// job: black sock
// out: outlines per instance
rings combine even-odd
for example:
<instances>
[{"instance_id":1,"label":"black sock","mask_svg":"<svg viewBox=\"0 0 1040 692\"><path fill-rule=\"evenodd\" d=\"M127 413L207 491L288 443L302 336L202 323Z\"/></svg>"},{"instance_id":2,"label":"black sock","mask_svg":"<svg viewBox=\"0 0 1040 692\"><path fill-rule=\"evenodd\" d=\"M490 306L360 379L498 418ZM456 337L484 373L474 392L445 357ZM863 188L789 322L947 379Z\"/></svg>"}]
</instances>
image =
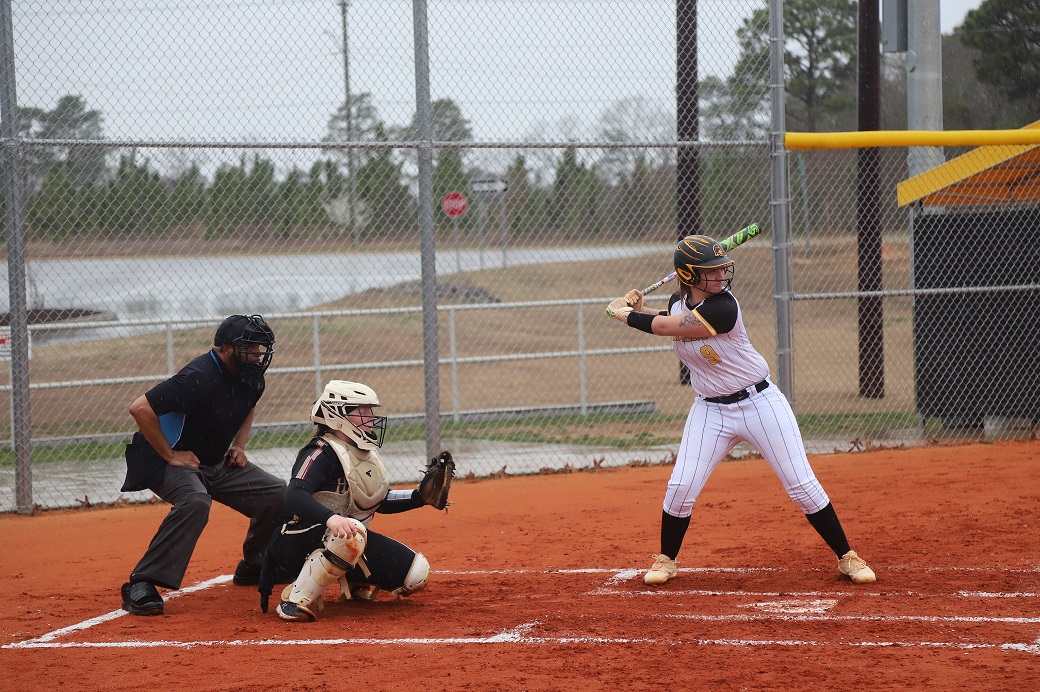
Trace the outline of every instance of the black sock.
<instances>
[{"instance_id":1,"label":"black sock","mask_svg":"<svg viewBox=\"0 0 1040 692\"><path fill-rule=\"evenodd\" d=\"M819 511L805 516L809 522L835 553L839 559L850 550L847 539L840 522L830 502L826 507Z\"/></svg>"},{"instance_id":2,"label":"black sock","mask_svg":"<svg viewBox=\"0 0 1040 692\"><path fill-rule=\"evenodd\" d=\"M662 515L661 532L661 553L673 560L676 558L680 549L686 532L690 523L690 517L677 517L663 511Z\"/></svg>"}]
</instances>

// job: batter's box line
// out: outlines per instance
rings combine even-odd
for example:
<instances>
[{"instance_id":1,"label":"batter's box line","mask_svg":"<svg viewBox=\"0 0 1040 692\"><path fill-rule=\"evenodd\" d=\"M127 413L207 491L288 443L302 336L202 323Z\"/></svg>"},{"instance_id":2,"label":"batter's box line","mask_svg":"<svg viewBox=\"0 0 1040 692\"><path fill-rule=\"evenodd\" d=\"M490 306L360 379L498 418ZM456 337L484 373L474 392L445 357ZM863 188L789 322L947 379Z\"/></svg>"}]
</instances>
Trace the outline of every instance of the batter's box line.
<instances>
[{"instance_id":1,"label":"batter's box line","mask_svg":"<svg viewBox=\"0 0 1040 692\"><path fill-rule=\"evenodd\" d=\"M73 625L55 630L33 639L4 645L0 648L4 649L25 648L46 648L54 645L49 643L63 636L88 629L100 624L128 615L128 611L118 609ZM233 575L222 575L209 580L165 594L164 600L169 601L187 594L208 589L214 586L232 581Z\"/></svg>"},{"instance_id":2,"label":"batter's box line","mask_svg":"<svg viewBox=\"0 0 1040 692\"><path fill-rule=\"evenodd\" d=\"M1040 624L1040 617L961 616L899 615L813 615L782 613L736 614L711 615L705 614L672 614L655 614L651 617L716 622L734 622L771 621L775 620L795 622L863 621L872 622L890 622L969 623Z\"/></svg>"},{"instance_id":3,"label":"batter's box line","mask_svg":"<svg viewBox=\"0 0 1040 692\"><path fill-rule=\"evenodd\" d=\"M316 646L343 645L396 646L439 645L609 645L638 643L654 645L744 648L771 647L800 647L813 648L836 647L863 648L922 648L949 649L965 651L991 649L1040 655L1040 642L1026 643L977 643L910 641L862 641L830 642L807 640L676 639L585 637L538 637L507 631L491 637L433 638L352 638L285 640L213 640L185 641L44 643L12 645L2 648L172 648L191 649L203 647Z\"/></svg>"},{"instance_id":4,"label":"batter's box line","mask_svg":"<svg viewBox=\"0 0 1040 692\"><path fill-rule=\"evenodd\" d=\"M771 597L788 596L802 596L806 597L863 595L878 597L906 596L911 597L946 598L951 596L965 598L1039 598L1040 592L992 592L960 590L956 592L926 593L912 591L900 592L887 591L881 592L860 589L851 591L763 592L737 591L652 589L635 591L624 591L610 588L644 574L644 568L581 568L549 569L436 570L433 575L456 576L477 576L543 574L607 574L611 575L600 588L589 591L584 595L603 596L625 595L630 596L676 596L683 595L706 596L727 596L742 595ZM676 570L681 574L735 574L770 573L794 571L805 572L822 571L822 567L803 570L775 567L689 567ZM1001 571L1012 573L1032 573L1034 569L1006 569ZM995 570L986 568L959 568L963 571L991 572ZM894 567L895 571L906 568Z\"/></svg>"},{"instance_id":5,"label":"batter's box line","mask_svg":"<svg viewBox=\"0 0 1040 692\"><path fill-rule=\"evenodd\" d=\"M434 574L454 576L475 576L511 574L610 574L610 578L606 580L605 586L610 586L633 579L645 571L641 568L569 568L563 569L529 570L525 569L479 570L438 570ZM758 573L770 573L780 571L782 568L760 567L739 568L717 567L703 567L699 568L683 568L678 571L685 573L737 574Z\"/></svg>"},{"instance_id":6,"label":"batter's box line","mask_svg":"<svg viewBox=\"0 0 1040 692\"><path fill-rule=\"evenodd\" d=\"M821 598L840 596L855 596L879 598L905 597L924 598L979 598L984 599L1035 598L1040 597L1040 593L1026 592L1010 592L1006 593L961 591L951 592L883 591L870 590L865 588L849 590L823 591L764 591L657 588L633 590L616 589L605 586L585 592L585 595L596 596L662 597L689 596L717 597L740 596L763 597L794 597Z\"/></svg>"}]
</instances>

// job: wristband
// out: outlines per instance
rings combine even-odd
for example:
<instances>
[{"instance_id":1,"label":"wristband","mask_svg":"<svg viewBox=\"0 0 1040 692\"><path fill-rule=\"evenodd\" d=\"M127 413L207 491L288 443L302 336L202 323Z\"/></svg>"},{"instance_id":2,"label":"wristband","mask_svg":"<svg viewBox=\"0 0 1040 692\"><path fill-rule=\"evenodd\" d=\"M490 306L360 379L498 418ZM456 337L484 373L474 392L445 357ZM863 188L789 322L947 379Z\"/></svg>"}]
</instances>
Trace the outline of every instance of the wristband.
<instances>
[{"instance_id":1,"label":"wristband","mask_svg":"<svg viewBox=\"0 0 1040 692\"><path fill-rule=\"evenodd\" d=\"M652 327L652 323L656 315L632 311L627 317L627 322L628 326L635 328L653 335Z\"/></svg>"}]
</instances>

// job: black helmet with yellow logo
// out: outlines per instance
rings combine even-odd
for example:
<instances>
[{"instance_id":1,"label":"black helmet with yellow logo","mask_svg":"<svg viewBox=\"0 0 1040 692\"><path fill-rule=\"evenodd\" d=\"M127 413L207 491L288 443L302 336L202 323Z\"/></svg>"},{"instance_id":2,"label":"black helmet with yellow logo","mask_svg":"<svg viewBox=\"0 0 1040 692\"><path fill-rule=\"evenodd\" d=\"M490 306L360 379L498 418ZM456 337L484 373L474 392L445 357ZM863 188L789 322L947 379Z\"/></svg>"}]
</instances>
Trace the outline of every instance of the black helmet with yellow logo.
<instances>
[{"instance_id":1,"label":"black helmet with yellow logo","mask_svg":"<svg viewBox=\"0 0 1040 692\"><path fill-rule=\"evenodd\" d=\"M729 259L721 245L713 238L703 235L691 235L683 238L677 245L674 253L673 262L677 277L681 283L687 286L695 286L699 281L699 270L721 267L730 267L726 288L732 279L732 270L733 262Z\"/></svg>"}]
</instances>

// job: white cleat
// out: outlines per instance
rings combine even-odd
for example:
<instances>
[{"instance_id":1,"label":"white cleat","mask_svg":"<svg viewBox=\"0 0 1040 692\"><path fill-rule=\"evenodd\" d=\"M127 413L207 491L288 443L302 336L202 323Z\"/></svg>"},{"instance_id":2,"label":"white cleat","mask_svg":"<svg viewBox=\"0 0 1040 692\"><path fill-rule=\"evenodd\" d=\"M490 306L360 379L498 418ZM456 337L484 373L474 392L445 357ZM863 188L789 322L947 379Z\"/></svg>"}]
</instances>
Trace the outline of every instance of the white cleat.
<instances>
[{"instance_id":1,"label":"white cleat","mask_svg":"<svg viewBox=\"0 0 1040 692\"><path fill-rule=\"evenodd\" d=\"M651 569L644 575L644 583L647 585L663 585L677 575L676 561L663 554L655 555L655 562Z\"/></svg>"},{"instance_id":2,"label":"white cleat","mask_svg":"<svg viewBox=\"0 0 1040 692\"><path fill-rule=\"evenodd\" d=\"M855 583L871 583L876 581L876 576L874 572L856 552L851 550L839 559L838 564L839 571L850 578Z\"/></svg>"}]
</instances>

